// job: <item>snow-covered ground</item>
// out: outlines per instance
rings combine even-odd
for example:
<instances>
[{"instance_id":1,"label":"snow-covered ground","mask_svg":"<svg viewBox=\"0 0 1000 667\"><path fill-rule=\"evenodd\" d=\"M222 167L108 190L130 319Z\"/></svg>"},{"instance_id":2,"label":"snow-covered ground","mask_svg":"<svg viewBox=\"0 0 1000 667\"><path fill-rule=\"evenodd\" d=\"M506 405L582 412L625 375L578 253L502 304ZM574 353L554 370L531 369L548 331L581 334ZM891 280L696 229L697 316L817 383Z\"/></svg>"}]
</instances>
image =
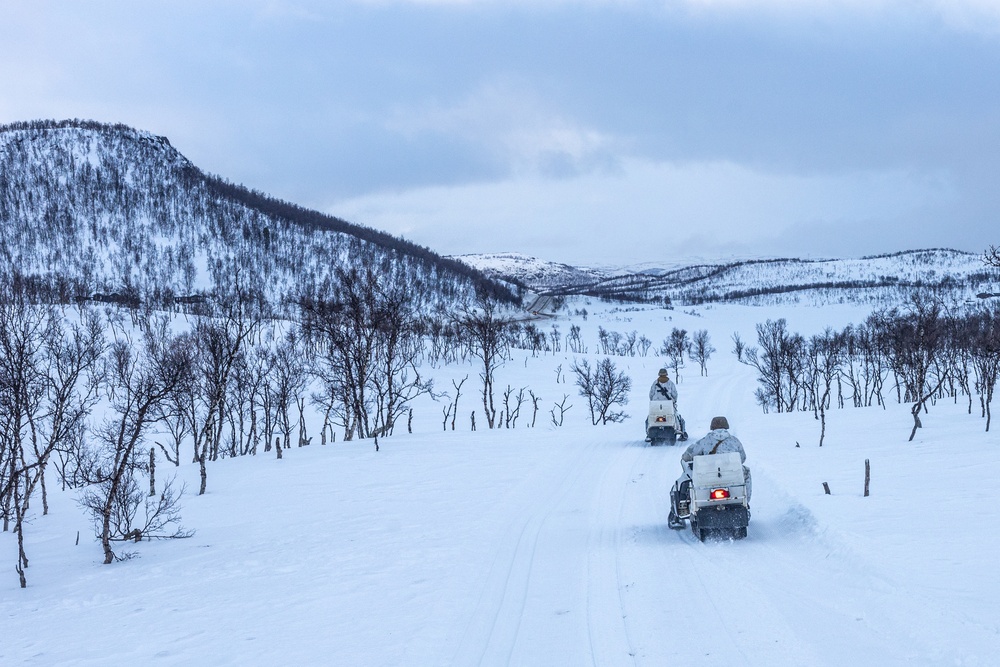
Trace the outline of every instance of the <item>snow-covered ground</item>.
<instances>
[{"instance_id":1,"label":"snow-covered ground","mask_svg":"<svg viewBox=\"0 0 1000 667\"><path fill-rule=\"evenodd\" d=\"M754 476L753 512L747 540L704 543L666 526L669 487L679 471L680 447L650 447L642 441L647 390L662 362L653 356L613 359L634 381L629 419L623 424L591 427L569 371L571 353L533 357L519 351L497 374L498 385L527 386L543 397L537 428L528 428L530 402L513 430L487 430L480 411L478 432L469 432L469 413L477 407L475 366L433 372L441 390L468 373L456 432L442 430L441 406L430 402L416 406L414 430L381 441L378 453L369 441L320 445L210 465L208 494L183 497L184 526L197 531L191 539L135 544L137 558L105 566L89 522L69 495L51 491L51 515L34 519L28 530L28 589L18 589L13 536L0 538L0 665L996 665L1000 651L1000 506L993 497L1000 466L999 438L960 402L935 404L911 444L909 407L832 410L823 448L812 413L765 414L754 404L755 375L729 352L733 330L753 344L755 322L785 316L791 330L806 334L864 319L860 308L709 308L696 311L624 310L594 303L583 326L585 343L595 350L597 327L644 333L658 345L673 327L708 330L717 350L704 378L692 364L682 373L680 406L694 438L704 433L712 416L725 414L746 447ZM548 410L567 393L573 406L563 427L552 426ZM197 465L178 469L191 490L197 488ZM872 463L871 497L862 497L865 459ZM557 385L558 365L569 378Z\"/></svg>"}]
</instances>

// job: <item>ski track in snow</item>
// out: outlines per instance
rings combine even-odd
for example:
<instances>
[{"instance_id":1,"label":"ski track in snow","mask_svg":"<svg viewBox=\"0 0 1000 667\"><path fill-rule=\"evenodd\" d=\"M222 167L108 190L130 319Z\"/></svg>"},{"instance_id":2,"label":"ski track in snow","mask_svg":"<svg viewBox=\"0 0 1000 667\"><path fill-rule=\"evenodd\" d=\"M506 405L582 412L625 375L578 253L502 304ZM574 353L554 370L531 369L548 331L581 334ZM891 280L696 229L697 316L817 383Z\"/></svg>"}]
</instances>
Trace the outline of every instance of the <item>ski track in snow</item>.
<instances>
[{"instance_id":1,"label":"ski track in snow","mask_svg":"<svg viewBox=\"0 0 1000 667\"><path fill-rule=\"evenodd\" d=\"M621 556L623 543L622 534L627 528L625 504L630 482L637 476L637 469L643 462L639 448L625 448L606 470L602 478L592 509L595 519L588 546L588 584L587 607L588 635L593 666L635 663L635 646L628 627L629 621L625 603Z\"/></svg>"},{"instance_id":2,"label":"ski track in snow","mask_svg":"<svg viewBox=\"0 0 1000 667\"><path fill-rule=\"evenodd\" d=\"M567 495L576 489L580 477L592 463L596 447L592 444L564 470L563 477L555 482L546 494L533 500L532 507L518 514L505 533L479 598L479 605L470 623L454 664L509 664L516 645L531 587L532 577L542 576L534 570L540 536L550 516L564 505Z\"/></svg>"}]
</instances>

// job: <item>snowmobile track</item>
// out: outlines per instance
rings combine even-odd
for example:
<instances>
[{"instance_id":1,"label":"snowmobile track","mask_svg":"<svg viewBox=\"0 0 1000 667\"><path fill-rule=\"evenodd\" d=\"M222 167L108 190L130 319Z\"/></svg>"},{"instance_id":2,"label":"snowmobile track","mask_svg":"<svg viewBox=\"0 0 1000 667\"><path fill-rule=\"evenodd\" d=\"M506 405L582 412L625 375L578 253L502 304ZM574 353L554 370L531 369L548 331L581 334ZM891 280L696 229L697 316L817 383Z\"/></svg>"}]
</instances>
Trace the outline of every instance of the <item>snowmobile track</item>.
<instances>
[{"instance_id":1,"label":"snowmobile track","mask_svg":"<svg viewBox=\"0 0 1000 667\"><path fill-rule=\"evenodd\" d=\"M647 447L626 447L602 477L595 505L596 526L591 532L588 549L587 627L592 663L596 667L630 661L635 664L636 649L629 634L628 619L623 592L625 586L622 574L622 533L629 528L625 511L625 499Z\"/></svg>"},{"instance_id":2,"label":"snowmobile track","mask_svg":"<svg viewBox=\"0 0 1000 667\"><path fill-rule=\"evenodd\" d=\"M536 574L539 543L549 518L557 511L566 509L566 499L570 497L573 491L581 488L580 481L583 476L593 471L602 448L592 442L566 468L561 478L538 503L539 498L510 524L501 540L481 593L476 610L467 628L454 664L505 665L517 662L516 652L527 601L531 593L533 578Z\"/></svg>"}]
</instances>

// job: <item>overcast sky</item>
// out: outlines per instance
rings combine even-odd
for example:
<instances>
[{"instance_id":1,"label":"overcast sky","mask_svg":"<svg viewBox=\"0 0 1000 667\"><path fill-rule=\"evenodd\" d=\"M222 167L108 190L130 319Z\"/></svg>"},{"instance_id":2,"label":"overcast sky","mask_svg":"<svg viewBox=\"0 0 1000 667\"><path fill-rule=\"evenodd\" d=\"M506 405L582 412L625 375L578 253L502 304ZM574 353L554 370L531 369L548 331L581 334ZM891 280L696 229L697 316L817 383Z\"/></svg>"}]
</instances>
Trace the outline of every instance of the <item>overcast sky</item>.
<instances>
[{"instance_id":1,"label":"overcast sky","mask_svg":"<svg viewBox=\"0 0 1000 667\"><path fill-rule=\"evenodd\" d=\"M420 0L87 2L0 0L0 121L77 118L124 124L159 134L205 171L311 208L396 234L445 254L512 251L579 265L613 265L683 261L689 257L756 256L844 257L929 247L950 247L979 252L1000 239L1000 0Z\"/></svg>"}]
</instances>

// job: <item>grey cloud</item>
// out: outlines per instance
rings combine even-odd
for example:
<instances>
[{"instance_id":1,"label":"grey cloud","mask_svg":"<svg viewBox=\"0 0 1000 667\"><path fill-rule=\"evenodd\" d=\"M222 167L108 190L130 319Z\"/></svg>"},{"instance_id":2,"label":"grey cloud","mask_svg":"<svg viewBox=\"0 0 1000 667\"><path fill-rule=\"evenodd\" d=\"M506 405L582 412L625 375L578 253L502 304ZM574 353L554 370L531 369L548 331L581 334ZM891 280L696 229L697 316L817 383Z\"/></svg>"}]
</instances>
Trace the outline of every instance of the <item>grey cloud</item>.
<instances>
[{"instance_id":1,"label":"grey cloud","mask_svg":"<svg viewBox=\"0 0 1000 667\"><path fill-rule=\"evenodd\" d=\"M952 198L888 212L874 207L829 223L877 231L871 245L909 237L908 246L947 240L943 220L958 244L990 243L999 203L992 180L1000 165L1000 39L991 34L957 30L929 5L887 3L877 11L855 11L850 5L824 4L819 8L699 10L677 3L594 3L437 5L295 2L142 4L114 2L80 4L67 1L10 7L0 28L6 54L0 57L0 122L76 116L129 124L167 136L196 164L214 173L308 206L384 192L500 181L530 173L537 179L570 180L588 174L620 175L622 162L635 159L671 164L732 163L764 174L841 176L862 173L909 173L912 180L948 178L956 185ZM811 237L832 248L836 235L814 230L789 246L806 247ZM424 122L427 110L444 110L445 123ZM546 224L574 224L548 216Z\"/></svg>"}]
</instances>

